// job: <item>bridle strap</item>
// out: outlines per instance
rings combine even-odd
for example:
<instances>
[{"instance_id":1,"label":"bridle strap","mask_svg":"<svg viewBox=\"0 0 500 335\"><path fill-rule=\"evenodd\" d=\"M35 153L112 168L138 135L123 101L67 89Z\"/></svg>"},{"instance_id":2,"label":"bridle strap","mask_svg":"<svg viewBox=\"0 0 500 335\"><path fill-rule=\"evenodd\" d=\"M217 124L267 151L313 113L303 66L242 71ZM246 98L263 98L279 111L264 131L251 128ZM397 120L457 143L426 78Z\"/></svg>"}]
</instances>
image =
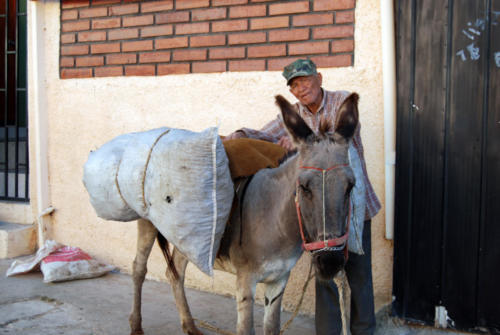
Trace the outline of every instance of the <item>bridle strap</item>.
<instances>
[{"instance_id":1,"label":"bridle strap","mask_svg":"<svg viewBox=\"0 0 500 335\"><path fill-rule=\"evenodd\" d=\"M302 248L308 251L316 251L327 248L335 247L343 245L344 255L347 261L348 253L347 243L348 239L351 214L351 200L349 196L349 206L346 233L339 237L327 240L326 237L326 219L325 196L325 182L326 172L338 168L348 166L348 164L337 164L325 169L308 166L301 166L298 168L306 169L310 169L322 172L323 184L322 192L323 198L323 234L325 238L323 241L319 241L307 243L305 237L300 206L298 199L298 195L299 181L296 182L296 189L295 202L299 225L300 232L303 243Z\"/></svg>"}]
</instances>

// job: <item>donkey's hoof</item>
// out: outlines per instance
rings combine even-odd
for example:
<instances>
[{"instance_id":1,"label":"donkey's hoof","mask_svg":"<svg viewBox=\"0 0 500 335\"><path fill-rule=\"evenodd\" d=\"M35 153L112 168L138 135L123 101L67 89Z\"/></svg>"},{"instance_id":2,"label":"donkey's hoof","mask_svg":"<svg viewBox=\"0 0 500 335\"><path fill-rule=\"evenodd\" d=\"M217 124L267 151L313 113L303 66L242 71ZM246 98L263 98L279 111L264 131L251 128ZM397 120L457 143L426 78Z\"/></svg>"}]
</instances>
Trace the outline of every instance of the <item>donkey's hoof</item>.
<instances>
[{"instance_id":1,"label":"donkey's hoof","mask_svg":"<svg viewBox=\"0 0 500 335\"><path fill-rule=\"evenodd\" d=\"M144 333L142 329L140 330L133 331L129 334L132 335L144 335Z\"/></svg>"}]
</instances>

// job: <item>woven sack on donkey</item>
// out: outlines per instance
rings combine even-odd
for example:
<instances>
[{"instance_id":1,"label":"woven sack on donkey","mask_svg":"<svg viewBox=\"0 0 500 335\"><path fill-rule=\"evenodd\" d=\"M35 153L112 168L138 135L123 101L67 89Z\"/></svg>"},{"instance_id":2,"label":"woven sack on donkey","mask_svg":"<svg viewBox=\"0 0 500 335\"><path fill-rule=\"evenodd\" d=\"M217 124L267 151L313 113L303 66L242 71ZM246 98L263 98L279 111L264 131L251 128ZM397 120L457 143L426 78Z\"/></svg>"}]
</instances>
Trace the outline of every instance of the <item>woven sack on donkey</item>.
<instances>
[{"instance_id":1,"label":"woven sack on donkey","mask_svg":"<svg viewBox=\"0 0 500 335\"><path fill-rule=\"evenodd\" d=\"M134 220L141 217L150 220L160 232L203 272L212 276L214 261L231 208L234 191L229 169L228 160L216 128L209 128L202 132L194 132L186 130L170 128L158 128L150 131L121 135L91 153L84 167L83 181L90 196L90 200L98 216L108 220L123 221Z\"/></svg>"}]
</instances>

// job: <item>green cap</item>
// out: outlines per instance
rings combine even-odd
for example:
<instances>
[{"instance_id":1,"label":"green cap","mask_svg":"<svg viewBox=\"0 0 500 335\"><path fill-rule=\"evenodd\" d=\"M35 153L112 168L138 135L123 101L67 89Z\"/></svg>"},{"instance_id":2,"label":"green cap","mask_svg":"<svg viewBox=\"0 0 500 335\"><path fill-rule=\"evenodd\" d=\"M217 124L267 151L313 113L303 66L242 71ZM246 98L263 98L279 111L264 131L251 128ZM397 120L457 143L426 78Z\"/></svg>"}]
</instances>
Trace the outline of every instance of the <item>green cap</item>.
<instances>
[{"instance_id":1,"label":"green cap","mask_svg":"<svg viewBox=\"0 0 500 335\"><path fill-rule=\"evenodd\" d=\"M316 66L314 62L308 59L298 59L285 67L282 74L287 81L287 85L289 84L291 79L301 76L307 76L317 74Z\"/></svg>"}]
</instances>

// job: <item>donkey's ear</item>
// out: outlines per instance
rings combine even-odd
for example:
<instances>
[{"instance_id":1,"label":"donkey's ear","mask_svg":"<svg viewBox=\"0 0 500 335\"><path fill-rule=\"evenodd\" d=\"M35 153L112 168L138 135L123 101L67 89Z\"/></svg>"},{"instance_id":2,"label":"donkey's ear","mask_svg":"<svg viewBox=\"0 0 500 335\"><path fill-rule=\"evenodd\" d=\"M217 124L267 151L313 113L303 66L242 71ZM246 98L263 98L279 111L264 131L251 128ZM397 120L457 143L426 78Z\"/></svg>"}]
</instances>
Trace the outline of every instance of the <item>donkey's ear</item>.
<instances>
[{"instance_id":1,"label":"donkey's ear","mask_svg":"<svg viewBox=\"0 0 500 335\"><path fill-rule=\"evenodd\" d=\"M345 99L338 111L335 123L335 133L339 134L343 137L347 139L351 138L353 136L359 121L358 104L359 97L357 93L352 93Z\"/></svg>"},{"instance_id":2,"label":"donkey's ear","mask_svg":"<svg viewBox=\"0 0 500 335\"><path fill-rule=\"evenodd\" d=\"M283 121L288 132L291 136L295 143L300 143L305 142L310 135L313 135L313 131L309 127L295 109L297 108L291 104L281 95L275 95L276 103L280 108L282 113Z\"/></svg>"}]
</instances>

